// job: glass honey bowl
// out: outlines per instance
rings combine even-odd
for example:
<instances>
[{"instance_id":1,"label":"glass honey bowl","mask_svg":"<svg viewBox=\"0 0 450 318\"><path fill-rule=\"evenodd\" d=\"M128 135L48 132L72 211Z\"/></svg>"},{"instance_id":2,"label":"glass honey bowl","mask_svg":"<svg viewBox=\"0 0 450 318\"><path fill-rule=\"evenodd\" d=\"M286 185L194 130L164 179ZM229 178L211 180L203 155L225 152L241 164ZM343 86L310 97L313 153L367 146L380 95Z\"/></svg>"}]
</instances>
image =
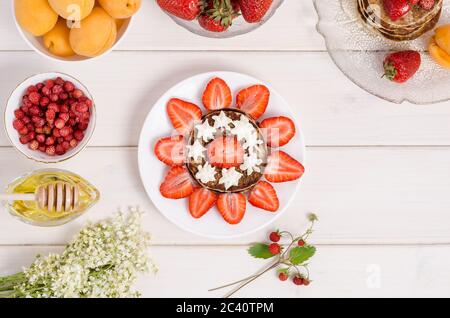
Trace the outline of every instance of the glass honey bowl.
<instances>
[{"instance_id":1,"label":"glass honey bowl","mask_svg":"<svg viewBox=\"0 0 450 318\"><path fill-rule=\"evenodd\" d=\"M78 192L78 202L75 208L67 211L64 209L58 213L55 209L42 209L36 201L24 201L18 200L6 202L5 207L13 216L26 223L37 226L48 227L63 225L75 219L84 213L98 202L100 198L100 193L96 187L80 176L69 171L57 169L43 169L31 172L16 179L7 186L6 194L34 194L39 187L45 186L52 184L63 183L77 188Z\"/></svg>"}]
</instances>

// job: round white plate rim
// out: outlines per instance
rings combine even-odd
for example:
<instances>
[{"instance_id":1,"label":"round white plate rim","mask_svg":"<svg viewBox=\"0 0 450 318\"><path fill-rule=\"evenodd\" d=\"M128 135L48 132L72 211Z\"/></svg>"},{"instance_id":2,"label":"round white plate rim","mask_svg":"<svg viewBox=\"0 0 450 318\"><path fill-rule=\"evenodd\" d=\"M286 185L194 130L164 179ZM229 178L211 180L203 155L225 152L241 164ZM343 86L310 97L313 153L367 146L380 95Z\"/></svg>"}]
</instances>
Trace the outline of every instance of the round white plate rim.
<instances>
[{"instance_id":1,"label":"round white plate rim","mask_svg":"<svg viewBox=\"0 0 450 318\"><path fill-rule=\"evenodd\" d=\"M156 208L166 219L179 228L187 232L203 237L214 239L230 239L237 238L249 235L267 227L276 221L284 214L295 198L300 188L301 183L300 180L295 181L295 186L290 197L285 203L282 209L273 214L273 217L268 221L250 230L232 235L216 235L206 234L184 226L176 222L176 217L172 217L166 213L157 205L157 200L153 198L160 193L154 194L144 180L144 163L142 158L144 155L143 151L150 151L149 147L145 143L145 135L147 132L146 128L151 119L157 105L165 105L167 100L174 96L170 95L173 91L182 86L187 82L196 81L202 81L209 78L218 77L225 79L229 76L236 76L243 77L255 83L259 83L268 87L272 95L276 94L287 108L286 110L292 118L296 124L297 135L296 135L297 141L300 145L302 156L302 164L306 166L306 148L304 140L304 135L298 120L292 109L285 99L270 85L249 75L237 72L223 71L213 71L194 75L181 81L166 90L164 94L154 103L145 120L141 131L138 146L138 164L141 181L148 196ZM162 162L161 167L166 167Z\"/></svg>"}]
</instances>

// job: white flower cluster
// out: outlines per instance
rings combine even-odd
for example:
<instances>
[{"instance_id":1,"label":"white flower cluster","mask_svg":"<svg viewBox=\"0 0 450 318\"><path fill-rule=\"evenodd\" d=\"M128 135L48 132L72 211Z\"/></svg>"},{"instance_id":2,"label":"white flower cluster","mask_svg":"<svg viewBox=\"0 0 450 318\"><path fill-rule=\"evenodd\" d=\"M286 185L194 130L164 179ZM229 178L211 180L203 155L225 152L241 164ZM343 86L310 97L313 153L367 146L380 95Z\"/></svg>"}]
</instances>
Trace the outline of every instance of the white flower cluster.
<instances>
[{"instance_id":1,"label":"white flower cluster","mask_svg":"<svg viewBox=\"0 0 450 318\"><path fill-rule=\"evenodd\" d=\"M140 273L147 273L150 269L157 270L147 255L150 239L150 235L141 229L141 212L133 208L129 214L118 213L112 219L89 225L80 231L73 241L67 246L61 255L53 254L43 257L38 257L32 265L24 271L25 280L15 288L15 296L20 297L31 297L35 298L46 297L69 298L88 297L93 298L138 297L139 293L132 291L132 286Z\"/></svg>"}]
</instances>

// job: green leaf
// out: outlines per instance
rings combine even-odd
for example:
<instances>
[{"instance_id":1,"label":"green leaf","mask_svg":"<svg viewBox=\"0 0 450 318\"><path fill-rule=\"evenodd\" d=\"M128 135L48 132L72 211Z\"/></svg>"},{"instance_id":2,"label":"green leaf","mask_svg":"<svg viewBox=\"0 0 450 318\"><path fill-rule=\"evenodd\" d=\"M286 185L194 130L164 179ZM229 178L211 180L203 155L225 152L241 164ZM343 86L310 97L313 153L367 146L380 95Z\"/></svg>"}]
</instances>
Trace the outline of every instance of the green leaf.
<instances>
[{"instance_id":1,"label":"green leaf","mask_svg":"<svg viewBox=\"0 0 450 318\"><path fill-rule=\"evenodd\" d=\"M307 246L299 247L299 246L291 249L289 254L289 258L290 262L294 265L299 265L305 262L311 258L315 253L317 249L313 246Z\"/></svg>"},{"instance_id":2,"label":"green leaf","mask_svg":"<svg viewBox=\"0 0 450 318\"><path fill-rule=\"evenodd\" d=\"M256 258L268 259L273 257L274 256L269 250L269 245L261 243L257 243L253 245L248 249L248 253L252 256Z\"/></svg>"}]
</instances>

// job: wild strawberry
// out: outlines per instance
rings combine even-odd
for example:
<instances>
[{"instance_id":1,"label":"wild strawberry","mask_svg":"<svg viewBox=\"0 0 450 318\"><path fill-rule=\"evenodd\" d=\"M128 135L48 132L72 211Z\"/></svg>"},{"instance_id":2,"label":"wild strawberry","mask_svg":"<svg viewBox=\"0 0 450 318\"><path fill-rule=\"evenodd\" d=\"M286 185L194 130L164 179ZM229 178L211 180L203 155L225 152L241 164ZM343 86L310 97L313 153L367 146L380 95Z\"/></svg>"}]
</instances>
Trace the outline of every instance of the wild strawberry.
<instances>
[{"instance_id":1,"label":"wild strawberry","mask_svg":"<svg viewBox=\"0 0 450 318\"><path fill-rule=\"evenodd\" d=\"M282 272L280 273L279 273L278 277L280 281L286 281L288 279L288 275L286 273Z\"/></svg>"},{"instance_id":2,"label":"wild strawberry","mask_svg":"<svg viewBox=\"0 0 450 318\"><path fill-rule=\"evenodd\" d=\"M35 140L32 140L28 145L29 149L34 150L34 151L38 149L39 147L39 142Z\"/></svg>"},{"instance_id":3,"label":"wild strawberry","mask_svg":"<svg viewBox=\"0 0 450 318\"><path fill-rule=\"evenodd\" d=\"M40 100L41 96L37 91L35 92L31 92L28 96L28 98L32 104L37 105L39 105Z\"/></svg>"},{"instance_id":4,"label":"wild strawberry","mask_svg":"<svg viewBox=\"0 0 450 318\"><path fill-rule=\"evenodd\" d=\"M36 140L40 143L44 143L46 139L44 134L39 134L36 136Z\"/></svg>"},{"instance_id":5,"label":"wild strawberry","mask_svg":"<svg viewBox=\"0 0 450 318\"><path fill-rule=\"evenodd\" d=\"M421 7L425 10L430 10L434 7L435 3L435 0L420 0L420 4L419 2L420 7Z\"/></svg>"},{"instance_id":6,"label":"wild strawberry","mask_svg":"<svg viewBox=\"0 0 450 318\"><path fill-rule=\"evenodd\" d=\"M44 82L46 88L50 88L49 89L53 88L53 87L55 84L53 80L51 79L49 79Z\"/></svg>"},{"instance_id":7,"label":"wild strawberry","mask_svg":"<svg viewBox=\"0 0 450 318\"><path fill-rule=\"evenodd\" d=\"M54 156L56 152L55 146L51 145L52 146L47 146L46 149L46 154L50 156Z\"/></svg>"},{"instance_id":8,"label":"wild strawberry","mask_svg":"<svg viewBox=\"0 0 450 318\"><path fill-rule=\"evenodd\" d=\"M52 94L51 89L45 86L46 87L43 87L41 91L44 96L48 97Z\"/></svg>"},{"instance_id":9,"label":"wild strawberry","mask_svg":"<svg viewBox=\"0 0 450 318\"><path fill-rule=\"evenodd\" d=\"M78 99L82 97L83 95L84 97L84 93L80 90L79 89L75 89L72 93L72 95L71 96L76 99Z\"/></svg>"},{"instance_id":10,"label":"wild strawberry","mask_svg":"<svg viewBox=\"0 0 450 318\"><path fill-rule=\"evenodd\" d=\"M305 241L302 239L301 238L298 242L298 246L303 247L305 245Z\"/></svg>"},{"instance_id":11,"label":"wild strawberry","mask_svg":"<svg viewBox=\"0 0 450 318\"><path fill-rule=\"evenodd\" d=\"M28 87L27 90L27 94L34 93L32 92L37 92L38 90L38 88L36 86L32 85Z\"/></svg>"},{"instance_id":12,"label":"wild strawberry","mask_svg":"<svg viewBox=\"0 0 450 318\"><path fill-rule=\"evenodd\" d=\"M307 279L303 279L303 284L304 286L308 286L310 283L311 282Z\"/></svg>"},{"instance_id":13,"label":"wild strawberry","mask_svg":"<svg viewBox=\"0 0 450 318\"><path fill-rule=\"evenodd\" d=\"M22 119L25 115L25 113L20 109L16 109L18 110L15 110L14 114L16 119Z\"/></svg>"},{"instance_id":14,"label":"wild strawberry","mask_svg":"<svg viewBox=\"0 0 450 318\"><path fill-rule=\"evenodd\" d=\"M57 144L59 145L56 145L55 149L55 153L58 155L62 155L66 153L66 151L61 144Z\"/></svg>"},{"instance_id":15,"label":"wild strawberry","mask_svg":"<svg viewBox=\"0 0 450 318\"><path fill-rule=\"evenodd\" d=\"M296 285L300 285L299 286L304 284L303 278L302 277L297 275L297 277L296 275L293 279L293 283Z\"/></svg>"},{"instance_id":16,"label":"wild strawberry","mask_svg":"<svg viewBox=\"0 0 450 318\"><path fill-rule=\"evenodd\" d=\"M45 97L41 97L40 102L39 102L41 107L44 107L49 105L50 101L50 99L48 97L44 96Z\"/></svg>"},{"instance_id":17,"label":"wild strawberry","mask_svg":"<svg viewBox=\"0 0 450 318\"><path fill-rule=\"evenodd\" d=\"M27 127L24 127L18 131L19 133L19 135L27 135L29 131Z\"/></svg>"},{"instance_id":18,"label":"wild strawberry","mask_svg":"<svg viewBox=\"0 0 450 318\"><path fill-rule=\"evenodd\" d=\"M52 109L50 109L46 111L46 118L47 120L51 120L55 119L56 115L56 112Z\"/></svg>"},{"instance_id":19,"label":"wild strawberry","mask_svg":"<svg viewBox=\"0 0 450 318\"><path fill-rule=\"evenodd\" d=\"M55 141L54 137L50 136L46 138L45 143L47 146L54 145Z\"/></svg>"},{"instance_id":20,"label":"wild strawberry","mask_svg":"<svg viewBox=\"0 0 450 318\"><path fill-rule=\"evenodd\" d=\"M384 0L384 8L387 13L392 21L396 21L407 14L412 8L411 4L410 4L409 0Z\"/></svg>"},{"instance_id":21,"label":"wild strawberry","mask_svg":"<svg viewBox=\"0 0 450 318\"><path fill-rule=\"evenodd\" d=\"M71 127L65 126L64 127L60 129L59 134L60 132L61 137L65 137L69 135L71 133L70 128Z\"/></svg>"},{"instance_id":22,"label":"wild strawberry","mask_svg":"<svg viewBox=\"0 0 450 318\"><path fill-rule=\"evenodd\" d=\"M63 91L63 90L62 86L58 85L55 85L52 89L52 93L58 95L62 93Z\"/></svg>"},{"instance_id":23,"label":"wild strawberry","mask_svg":"<svg viewBox=\"0 0 450 318\"><path fill-rule=\"evenodd\" d=\"M69 93L73 91L75 88L74 84L72 82L68 81L67 80L64 84L64 90Z\"/></svg>"},{"instance_id":24,"label":"wild strawberry","mask_svg":"<svg viewBox=\"0 0 450 318\"><path fill-rule=\"evenodd\" d=\"M276 232L274 232L270 233L269 238L272 242L279 242L281 238L281 236L278 231Z\"/></svg>"},{"instance_id":25,"label":"wild strawberry","mask_svg":"<svg viewBox=\"0 0 450 318\"><path fill-rule=\"evenodd\" d=\"M385 75L388 79L397 83L403 83L407 81L417 72L420 67L421 63L421 58L420 53L415 51L409 50L407 51L402 51L393 53L387 56L384 61L384 65Z\"/></svg>"},{"instance_id":26,"label":"wild strawberry","mask_svg":"<svg viewBox=\"0 0 450 318\"><path fill-rule=\"evenodd\" d=\"M54 122L56 123L54 123L56 128L61 129L65 126L66 122L62 119L61 118L61 114L58 119Z\"/></svg>"},{"instance_id":27,"label":"wild strawberry","mask_svg":"<svg viewBox=\"0 0 450 318\"><path fill-rule=\"evenodd\" d=\"M21 130L25 125L23 121L19 119L17 119L13 121L13 128L17 130Z\"/></svg>"},{"instance_id":28,"label":"wild strawberry","mask_svg":"<svg viewBox=\"0 0 450 318\"><path fill-rule=\"evenodd\" d=\"M56 102L59 101L59 95L57 94L51 94L50 97L49 97L52 102Z\"/></svg>"},{"instance_id":29,"label":"wild strawberry","mask_svg":"<svg viewBox=\"0 0 450 318\"><path fill-rule=\"evenodd\" d=\"M276 255L280 253L281 251L281 247L280 245L276 243L273 243L269 245L269 250L271 254Z\"/></svg>"},{"instance_id":30,"label":"wild strawberry","mask_svg":"<svg viewBox=\"0 0 450 318\"><path fill-rule=\"evenodd\" d=\"M40 112L39 108L37 106L33 106L29 108L29 114L32 116L38 116Z\"/></svg>"},{"instance_id":31,"label":"wild strawberry","mask_svg":"<svg viewBox=\"0 0 450 318\"><path fill-rule=\"evenodd\" d=\"M26 144L30 141L29 140L28 136L24 135L22 135L19 139L20 143L25 145Z\"/></svg>"}]
</instances>

